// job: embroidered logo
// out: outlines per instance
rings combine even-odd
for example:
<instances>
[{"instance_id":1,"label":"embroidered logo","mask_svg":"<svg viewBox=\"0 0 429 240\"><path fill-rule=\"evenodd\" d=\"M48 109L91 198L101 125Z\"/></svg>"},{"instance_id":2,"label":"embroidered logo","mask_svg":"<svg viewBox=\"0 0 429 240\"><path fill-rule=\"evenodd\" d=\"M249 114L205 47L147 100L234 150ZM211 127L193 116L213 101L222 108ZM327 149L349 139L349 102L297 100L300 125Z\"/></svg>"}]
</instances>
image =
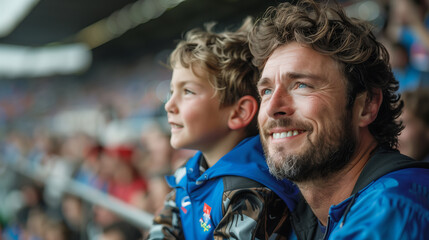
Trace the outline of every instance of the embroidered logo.
<instances>
[{"instance_id":1,"label":"embroidered logo","mask_svg":"<svg viewBox=\"0 0 429 240\"><path fill-rule=\"evenodd\" d=\"M186 196L182 198L181 203L181 209L186 215L187 213L188 209L187 211L186 207L192 204L191 203L189 196Z\"/></svg>"},{"instance_id":2,"label":"embroidered logo","mask_svg":"<svg viewBox=\"0 0 429 240\"><path fill-rule=\"evenodd\" d=\"M210 226L209 222L211 218L210 216L211 208L211 207L205 203L204 204L203 212L203 217L199 220L200 222L201 227L204 229L204 232L209 231L210 227L211 229L211 224Z\"/></svg>"}]
</instances>

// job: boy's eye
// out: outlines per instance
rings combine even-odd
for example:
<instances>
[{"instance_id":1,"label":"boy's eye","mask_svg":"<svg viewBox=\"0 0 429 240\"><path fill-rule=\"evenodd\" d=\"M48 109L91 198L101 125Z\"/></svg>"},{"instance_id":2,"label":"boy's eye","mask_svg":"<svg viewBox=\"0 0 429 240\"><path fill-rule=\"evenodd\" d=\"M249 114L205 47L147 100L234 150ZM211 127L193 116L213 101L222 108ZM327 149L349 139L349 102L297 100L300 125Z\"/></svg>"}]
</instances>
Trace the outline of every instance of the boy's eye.
<instances>
[{"instance_id":1,"label":"boy's eye","mask_svg":"<svg viewBox=\"0 0 429 240\"><path fill-rule=\"evenodd\" d=\"M194 92L192 92L192 91L188 89L184 89L184 91L185 95L190 94L194 94Z\"/></svg>"}]
</instances>

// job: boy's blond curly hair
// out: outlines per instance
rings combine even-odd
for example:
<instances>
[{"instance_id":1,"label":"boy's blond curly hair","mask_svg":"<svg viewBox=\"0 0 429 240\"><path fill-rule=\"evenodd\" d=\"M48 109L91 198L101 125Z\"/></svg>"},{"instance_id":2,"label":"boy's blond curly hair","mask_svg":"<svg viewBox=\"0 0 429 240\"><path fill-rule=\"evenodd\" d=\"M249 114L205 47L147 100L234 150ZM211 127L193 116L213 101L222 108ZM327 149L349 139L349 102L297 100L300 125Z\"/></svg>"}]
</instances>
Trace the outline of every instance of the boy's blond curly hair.
<instances>
[{"instance_id":1,"label":"boy's blond curly hair","mask_svg":"<svg viewBox=\"0 0 429 240\"><path fill-rule=\"evenodd\" d=\"M247 37L253 25L252 19L248 17L237 31L226 31L219 33L213 32L214 23L207 24L205 30L198 29L194 29L187 32L184 39L180 41L175 49L171 54L169 60L169 66L174 69L177 64L190 69L199 77L206 77L197 75L195 69L200 68L207 74L208 80L215 90L215 94L220 100L220 107L230 106L246 95L251 95L258 101L259 97L257 92L256 83L259 77L259 72L257 68L252 65L252 56L248 46L248 42Z\"/></svg>"}]
</instances>

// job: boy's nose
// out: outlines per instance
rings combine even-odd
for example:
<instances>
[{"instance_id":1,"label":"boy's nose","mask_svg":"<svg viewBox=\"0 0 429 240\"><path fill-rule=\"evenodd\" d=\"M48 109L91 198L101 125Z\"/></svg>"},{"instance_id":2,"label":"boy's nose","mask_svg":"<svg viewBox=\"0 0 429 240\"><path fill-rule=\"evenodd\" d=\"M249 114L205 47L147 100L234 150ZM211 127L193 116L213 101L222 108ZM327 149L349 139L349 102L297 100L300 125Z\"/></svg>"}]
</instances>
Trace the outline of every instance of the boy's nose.
<instances>
[{"instance_id":1,"label":"boy's nose","mask_svg":"<svg viewBox=\"0 0 429 240\"><path fill-rule=\"evenodd\" d=\"M166 103L165 103L164 107L167 113L175 113L177 112L177 108L173 100L173 96L172 95Z\"/></svg>"}]
</instances>

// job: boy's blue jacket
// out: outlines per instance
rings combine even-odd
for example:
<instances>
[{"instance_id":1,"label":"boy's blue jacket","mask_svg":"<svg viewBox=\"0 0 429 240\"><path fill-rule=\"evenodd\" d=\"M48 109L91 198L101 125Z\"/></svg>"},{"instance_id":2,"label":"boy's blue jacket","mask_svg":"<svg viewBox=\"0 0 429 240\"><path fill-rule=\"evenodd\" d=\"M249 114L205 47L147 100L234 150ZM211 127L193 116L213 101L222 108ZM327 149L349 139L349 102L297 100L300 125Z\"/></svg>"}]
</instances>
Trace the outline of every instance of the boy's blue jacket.
<instances>
[{"instance_id":1,"label":"boy's blue jacket","mask_svg":"<svg viewBox=\"0 0 429 240\"><path fill-rule=\"evenodd\" d=\"M298 191L296 187L288 181L279 181L270 175L265 159L259 136L255 136L244 140L228 153L221 158L218 162L200 175L199 166L199 161L203 154L199 152L187 162L186 166L177 170L174 176L167 177L167 181L171 187L175 188L176 192L175 202L179 210L183 228L186 239L213 239L213 231L223 217L222 210L224 187L224 176L238 176L248 178L265 185L282 198L290 210L294 209L298 195Z\"/></svg>"},{"instance_id":2,"label":"boy's blue jacket","mask_svg":"<svg viewBox=\"0 0 429 240\"><path fill-rule=\"evenodd\" d=\"M326 233L322 239L387 239L391 240L400 239L406 240L410 239L429 239L429 164L412 160L396 151L379 148L366 165L358 180L350 197L337 205L331 206ZM292 215L292 223L298 239L319 239L316 233L320 228L318 221L305 201L300 201Z\"/></svg>"}]
</instances>

